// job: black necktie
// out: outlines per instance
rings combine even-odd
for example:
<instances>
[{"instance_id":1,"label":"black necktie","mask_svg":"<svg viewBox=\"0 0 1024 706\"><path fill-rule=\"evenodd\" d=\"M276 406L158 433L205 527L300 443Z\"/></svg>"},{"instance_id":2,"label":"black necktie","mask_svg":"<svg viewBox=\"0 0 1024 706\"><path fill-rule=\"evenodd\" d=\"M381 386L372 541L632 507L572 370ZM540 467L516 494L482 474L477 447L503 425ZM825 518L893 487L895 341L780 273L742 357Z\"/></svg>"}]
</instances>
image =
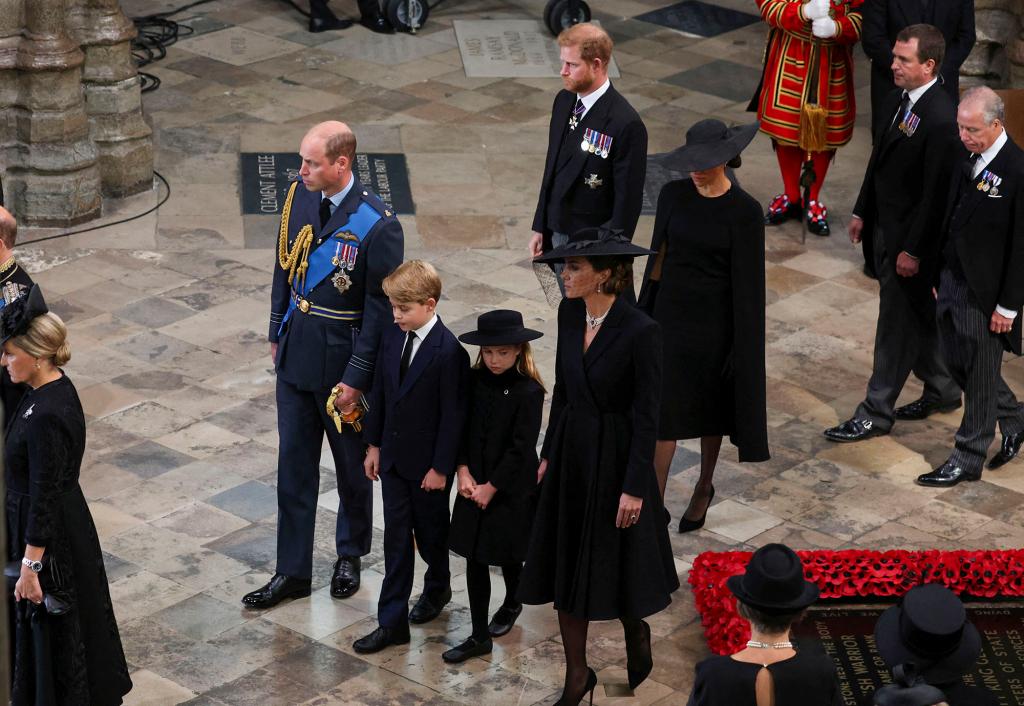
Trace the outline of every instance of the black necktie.
<instances>
[{"instance_id":1,"label":"black necktie","mask_svg":"<svg viewBox=\"0 0 1024 706\"><path fill-rule=\"evenodd\" d=\"M409 367L412 355L413 347L413 343L417 337L415 332L409 330L400 363L399 378L400 383L403 381Z\"/></svg>"},{"instance_id":2,"label":"black necktie","mask_svg":"<svg viewBox=\"0 0 1024 706\"><path fill-rule=\"evenodd\" d=\"M331 200L326 197L322 199L319 209L320 225L321 228L325 227L331 216Z\"/></svg>"},{"instance_id":3,"label":"black necktie","mask_svg":"<svg viewBox=\"0 0 1024 706\"><path fill-rule=\"evenodd\" d=\"M910 97L908 92L904 91L902 98L897 111L889 128L898 127L904 121L906 114L910 106Z\"/></svg>"},{"instance_id":4,"label":"black necktie","mask_svg":"<svg viewBox=\"0 0 1024 706\"><path fill-rule=\"evenodd\" d=\"M980 153L972 153L964 164L964 170L965 178L969 181L973 180L975 166L980 155Z\"/></svg>"}]
</instances>

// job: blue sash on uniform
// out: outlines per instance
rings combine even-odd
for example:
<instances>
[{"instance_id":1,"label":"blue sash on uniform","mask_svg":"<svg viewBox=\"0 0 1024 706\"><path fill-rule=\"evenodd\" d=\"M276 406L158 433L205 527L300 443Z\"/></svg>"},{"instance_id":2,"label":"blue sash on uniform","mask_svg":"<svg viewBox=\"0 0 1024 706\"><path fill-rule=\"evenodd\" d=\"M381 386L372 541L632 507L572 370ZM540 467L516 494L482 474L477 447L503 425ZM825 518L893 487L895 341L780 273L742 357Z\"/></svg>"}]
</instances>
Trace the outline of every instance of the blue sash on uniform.
<instances>
[{"instance_id":1,"label":"blue sash on uniform","mask_svg":"<svg viewBox=\"0 0 1024 706\"><path fill-rule=\"evenodd\" d=\"M305 277L301 283L297 277L293 283L293 295L278 331L280 335L296 307L298 297L306 298L309 293L344 264L336 265L333 260L334 254L326 241L310 253L307 260L308 266ZM337 229L328 240L332 239L341 233L356 236L359 246L373 227L383 217L368 203L363 201L358 208L349 218L346 224Z\"/></svg>"}]
</instances>

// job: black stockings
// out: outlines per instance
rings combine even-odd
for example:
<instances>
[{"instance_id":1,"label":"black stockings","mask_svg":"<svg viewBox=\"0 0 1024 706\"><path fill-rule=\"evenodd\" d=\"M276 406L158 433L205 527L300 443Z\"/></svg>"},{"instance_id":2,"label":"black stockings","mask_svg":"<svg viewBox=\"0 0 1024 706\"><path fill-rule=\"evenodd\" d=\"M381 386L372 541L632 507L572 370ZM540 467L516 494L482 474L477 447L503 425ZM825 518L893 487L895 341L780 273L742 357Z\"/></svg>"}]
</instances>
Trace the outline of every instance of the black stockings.
<instances>
[{"instance_id":1,"label":"black stockings","mask_svg":"<svg viewBox=\"0 0 1024 706\"><path fill-rule=\"evenodd\" d=\"M489 638L488 626L490 621L489 612L489 606L491 591L491 585L489 565L472 560L467 560L466 577L474 637L481 639ZM506 592L504 605L508 607L517 607L518 603L515 598L523 564L513 563L501 567L505 584Z\"/></svg>"}]
</instances>

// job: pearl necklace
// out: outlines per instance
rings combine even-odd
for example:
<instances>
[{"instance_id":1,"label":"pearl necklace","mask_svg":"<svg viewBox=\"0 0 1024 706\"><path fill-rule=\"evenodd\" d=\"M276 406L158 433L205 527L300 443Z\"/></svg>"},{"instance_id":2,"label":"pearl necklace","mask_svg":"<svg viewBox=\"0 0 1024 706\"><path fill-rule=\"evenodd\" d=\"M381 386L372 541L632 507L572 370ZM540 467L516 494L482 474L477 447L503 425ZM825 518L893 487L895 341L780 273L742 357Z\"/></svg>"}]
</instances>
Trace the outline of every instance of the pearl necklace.
<instances>
[{"instance_id":1,"label":"pearl necklace","mask_svg":"<svg viewBox=\"0 0 1024 706\"><path fill-rule=\"evenodd\" d=\"M747 647L761 649L791 649L793 646L790 641L771 643L753 640L749 640L746 644Z\"/></svg>"},{"instance_id":2,"label":"pearl necklace","mask_svg":"<svg viewBox=\"0 0 1024 706\"><path fill-rule=\"evenodd\" d=\"M611 307L602 315L597 317L591 315L589 311L585 311L586 322L591 329L595 329L602 324L609 315Z\"/></svg>"}]
</instances>

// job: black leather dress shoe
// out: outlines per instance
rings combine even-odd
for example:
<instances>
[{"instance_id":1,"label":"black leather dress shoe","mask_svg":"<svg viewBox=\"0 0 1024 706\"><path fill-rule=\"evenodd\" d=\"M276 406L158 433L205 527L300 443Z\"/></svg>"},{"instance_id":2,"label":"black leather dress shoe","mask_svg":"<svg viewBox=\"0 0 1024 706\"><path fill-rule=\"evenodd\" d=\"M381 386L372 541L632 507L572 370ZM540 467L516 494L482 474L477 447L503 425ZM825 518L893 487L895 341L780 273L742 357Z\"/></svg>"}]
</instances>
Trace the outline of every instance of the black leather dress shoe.
<instances>
[{"instance_id":1,"label":"black leather dress shoe","mask_svg":"<svg viewBox=\"0 0 1024 706\"><path fill-rule=\"evenodd\" d=\"M524 606L520 603L513 607L502 605L496 612L488 626L488 632L493 637L501 637L508 633L514 625L518 617L521 613Z\"/></svg>"},{"instance_id":2,"label":"black leather dress shoe","mask_svg":"<svg viewBox=\"0 0 1024 706\"><path fill-rule=\"evenodd\" d=\"M408 625L400 628L393 628L379 627L371 633L353 642L353 649L360 654L369 654L378 652L390 646L409 643L410 637Z\"/></svg>"},{"instance_id":3,"label":"black leather dress shoe","mask_svg":"<svg viewBox=\"0 0 1024 706\"><path fill-rule=\"evenodd\" d=\"M344 556L338 558L334 566L330 589L330 593L333 598L343 599L352 596L360 588L360 579L361 561L359 557Z\"/></svg>"},{"instance_id":4,"label":"black leather dress shoe","mask_svg":"<svg viewBox=\"0 0 1024 706\"><path fill-rule=\"evenodd\" d=\"M381 34L393 34L397 31L383 15L376 16L368 17L365 16L360 19L360 24L373 32Z\"/></svg>"},{"instance_id":5,"label":"black leather dress shoe","mask_svg":"<svg viewBox=\"0 0 1024 706\"><path fill-rule=\"evenodd\" d=\"M920 475L916 480L917 484L924 486L945 488L954 486L963 481L976 481L980 479L980 475L975 475L969 473L959 466L954 465L947 461L930 473Z\"/></svg>"},{"instance_id":6,"label":"black leather dress shoe","mask_svg":"<svg viewBox=\"0 0 1024 706\"><path fill-rule=\"evenodd\" d=\"M436 618L451 599L452 595L450 586L442 592L431 596L424 592L419 598L409 615L409 622L416 624L420 624L428 622Z\"/></svg>"},{"instance_id":7,"label":"black leather dress shoe","mask_svg":"<svg viewBox=\"0 0 1024 706\"><path fill-rule=\"evenodd\" d=\"M888 434L890 432L878 428L873 424L872 420L850 419L837 426L825 430L824 435L830 440L836 442L854 442Z\"/></svg>"},{"instance_id":8,"label":"black leather dress shoe","mask_svg":"<svg viewBox=\"0 0 1024 706\"><path fill-rule=\"evenodd\" d=\"M492 649L492 641L489 637L481 639L472 636L459 645L446 651L442 655L442 659L447 663L454 664L463 662L470 658L491 653Z\"/></svg>"},{"instance_id":9,"label":"black leather dress shoe","mask_svg":"<svg viewBox=\"0 0 1024 706\"><path fill-rule=\"evenodd\" d=\"M938 401L927 401L922 398L897 408L894 411L894 418L902 420L921 420L925 419L933 414L949 412L961 407L962 403L959 398L953 402L945 403Z\"/></svg>"},{"instance_id":10,"label":"black leather dress shoe","mask_svg":"<svg viewBox=\"0 0 1024 706\"><path fill-rule=\"evenodd\" d=\"M309 31L313 33L317 33L334 30L341 30L349 28L354 24L352 20L340 18L333 16L326 17L311 17L309 21Z\"/></svg>"},{"instance_id":11,"label":"black leather dress shoe","mask_svg":"<svg viewBox=\"0 0 1024 706\"><path fill-rule=\"evenodd\" d=\"M990 469L996 469L1004 465L1017 456L1024 441L1024 432L1020 432L1016 434L1003 436L1001 448L986 465Z\"/></svg>"},{"instance_id":12,"label":"black leather dress shoe","mask_svg":"<svg viewBox=\"0 0 1024 706\"><path fill-rule=\"evenodd\" d=\"M311 593L311 579L300 579L280 574L275 574L268 583L259 589L245 595L242 599L242 603L246 608L255 610L271 608L286 599L308 597Z\"/></svg>"}]
</instances>

